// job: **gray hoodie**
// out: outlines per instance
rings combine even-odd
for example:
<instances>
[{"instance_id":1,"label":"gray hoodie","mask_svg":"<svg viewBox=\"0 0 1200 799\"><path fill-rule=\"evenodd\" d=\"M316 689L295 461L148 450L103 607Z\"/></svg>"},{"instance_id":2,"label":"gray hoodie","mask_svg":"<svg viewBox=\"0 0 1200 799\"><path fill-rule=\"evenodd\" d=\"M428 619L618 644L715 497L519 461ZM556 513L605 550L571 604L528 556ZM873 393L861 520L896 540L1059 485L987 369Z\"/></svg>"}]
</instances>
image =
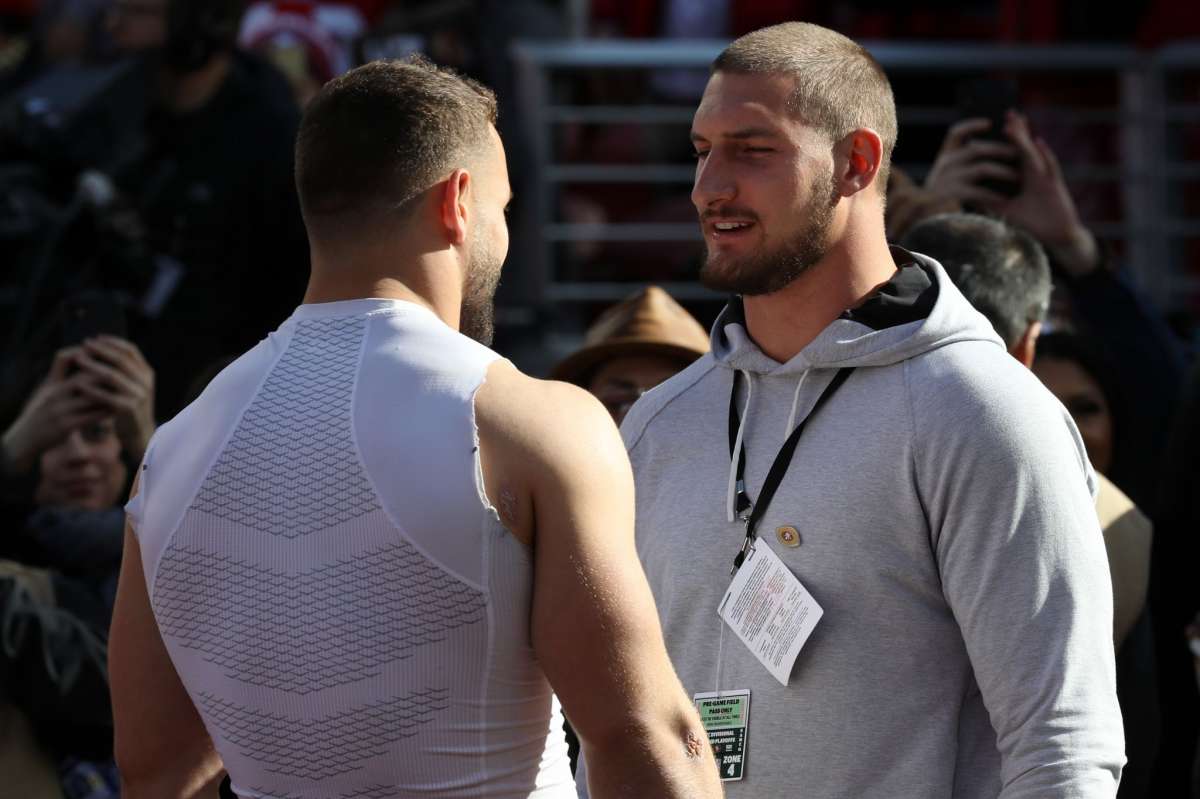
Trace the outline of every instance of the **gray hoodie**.
<instances>
[{"instance_id":1,"label":"gray hoodie","mask_svg":"<svg viewBox=\"0 0 1200 799\"><path fill-rule=\"evenodd\" d=\"M1110 577L1091 493L1092 473L1080 438L1066 410L1005 349L988 322L967 303L934 261L897 250L897 262L905 264L875 298L834 322L785 365L765 356L747 335L736 300L716 320L711 353L637 402L621 427L637 478L637 544L655 596L671 658L688 692L751 689L746 779L726 784L728 796L881 799L1113 797L1124 760L1122 723L1115 694ZM858 367L838 393L815 415L759 528L759 544L772 547L825 611L800 654L787 687L780 685L729 630L722 639L717 609L745 528L733 520L728 408L734 369L741 372L747 494L755 499L781 443L842 365ZM800 531L800 546L783 546L775 531L786 524Z\"/></svg>"}]
</instances>

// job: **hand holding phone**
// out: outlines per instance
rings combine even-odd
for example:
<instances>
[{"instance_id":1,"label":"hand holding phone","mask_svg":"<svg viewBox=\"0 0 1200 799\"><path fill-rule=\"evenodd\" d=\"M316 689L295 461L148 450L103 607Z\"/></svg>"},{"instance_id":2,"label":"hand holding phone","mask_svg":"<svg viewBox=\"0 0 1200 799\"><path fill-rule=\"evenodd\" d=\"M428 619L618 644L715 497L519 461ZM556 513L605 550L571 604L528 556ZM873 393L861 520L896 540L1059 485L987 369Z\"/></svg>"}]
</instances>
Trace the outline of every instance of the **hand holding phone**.
<instances>
[{"instance_id":1,"label":"hand holding phone","mask_svg":"<svg viewBox=\"0 0 1200 799\"><path fill-rule=\"evenodd\" d=\"M78 346L64 347L57 352L48 375L32 394L18 417L0 439L5 469L16 474L27 473L44 451L55 446L75 429L112 417L125 453L133 460L140 460L155 429L154 408L154 372L135 345L123 339L103 335L86 339Z\"/></svg>"},{"instance_id":2,"label":"hand holding phone","mask_svg":"<svg viewBox=\"0 0 1200 799\"><path fill-rule=\"evenodd\" d=\"M89 378L78 387L80 393L115 417L116 429L125 451L131 459L140 460L156 427L154 415L154 397L155 373L137 347L127 340L113 336L101 335L83 341L74 360L82 374Z\"/></svg>"},{"instance_id":3,"label":"hand holding phone","mask_svg":"<svg viewBox=\"0 0 1200 799\"><path fill-rule=\"evenodd\" d=\"M84 388L94 378L79 371L75 363L81 352L76 346L58 350L47 376L29 397L18 417L4 433L0 443L3 448L3 461L6 471L12 474L25 474L31 470L43 452L55 446L74 430L99 421L110 415L111 411L99 405L84 393Z\"/></svg>"},{"instance_id":4,"label":"hand holding phone","mask_svg":"<svg viewBox=\"0 0 1200 799\"><path fill-rule=\"evenodd\" d=\"M994 122L984 117L971 117L955 123L949 130L937 157L925 181L925 188L935 193L955 199L968 206L989 210L1001 205L1013 195L1019 192L1021 173L1017 166L1019 154L1018 147L1009 141L999 141L981 136L993 130ZM996 186L1008 186L1012 193L1001 192Z\"/></svg>"},{"instance_id":5,"label":"hand holding phone","mask_svg":"<svg viewBox=\"0 0 1200 799\"><path fill-rule=\"evenodd\" d=\"M925 183L926 189L996 215L1028 232L1046 248L1056 265L1072 276L1081 276L1099 266L1099 248L1093 235L1081 221L1056 155L1046 142L1033 134L1028 119L1018 111L1007 111L1001 131L1008 143L982 139L978 134L993 128L993 121L982 118L965 119L952 126ZM1010 197L985 187L984 179L1015 179L1021 190ZM1019 169L999 162L996 157L1015 153Z\"/></svg>"},{"instance_id":6,"label":"hand holding phone","mask_svg":"<svg viewBox=\"0 0 1200 799\"><path fill-rule=\"evenodd\" d=\"M1006 131L1010 111L1018 107L1019 95L1016 85L1012 80L984 79L969 81L959 91L959 121L950 128L926 180L925 187L934 192L957 200L964 205L986 211L992 211L1006 200L1020 194L1022 187L1022 154Z\"/></svg>"},{"instance_id":7,"label":"hand holding phone","mask_svg":"<svg viewBox=\"0 0 1200 799\"><path fill-rule=\"evenodd\" d=\"M1005 130L1009 113L1020 107L1020 98L1017 84L1011 80L985 78L966 83L960 91L959 100L960 119L969 120L986 120L989 124L985 127L977 123L968 135L970 140L999 143L1005 145L1012 144ZM985 147L983 158L1008 168L1007 170L993 170L993 174L980 177L975 183L981 188L1004 197L1014 197L1021 192L1021 155L1019 151L995 148L988 154Z\"/></svg>"}]
</instances>

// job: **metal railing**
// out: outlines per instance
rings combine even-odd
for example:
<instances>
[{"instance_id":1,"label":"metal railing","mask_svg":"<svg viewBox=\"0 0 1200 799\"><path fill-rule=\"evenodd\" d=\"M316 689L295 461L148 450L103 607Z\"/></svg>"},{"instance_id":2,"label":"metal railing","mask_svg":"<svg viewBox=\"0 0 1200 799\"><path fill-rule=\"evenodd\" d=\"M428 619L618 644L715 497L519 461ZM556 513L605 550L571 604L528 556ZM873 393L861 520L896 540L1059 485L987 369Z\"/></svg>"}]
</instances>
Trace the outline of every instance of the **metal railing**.
<instances>
[{"instance_id":1,"label":"metal railing","mask_svg":"<svg viewBox=\"0 0 1200 799\"><path fill-rule=\"evenodd\" d=\"M1200 184L1200 154L1194 161L1171 155L1172 126L1200 126L1200 102L1173 102L1169 90L1172 81L1200 69L1200 44L1175 45L1147 53L1116 46L1003 46L932 43L865 43L896 85L902 144L912 128L943 129L958 118L957 107L949 103L906 104L904 85L923 76L947 84L974 76L1002 74L1015 76L1024 88L1042 80L1060 83L1066 78L1096 87L1108 84L1108 103L1036 105L1027 109L1036 124L1056 125L1060 128L1111 125L1120 154L1114 159L1081 164L1064 157L1067 178L1081 200L1080 182L1115 188L1122 201L1112 217L1085 219L1098 236L1116 243L1135 282L1164 308L1176 310L1196 305L1200 284L1190 266L1180 240L1200 239L1200 223L1176 211L1189 184ZM596 163L563 161L554 142L565 126L672 125L687 129L695 103L580 103L573 88L585 77L608 73L608 79L630 81L632 72L668 69L706 69L726 43L722 41L576 41L517 43L513 51L521 110L532 137L531 148L535 177L525 236L527 251L521 254L537 302L616 301L630 292L636 283L562 277L562 246L574 243L675 243L698 248L698 226L693 222L573 222L560 217L560 192L565 185L628 183L678 187L684 197L692 181L693 165L683 162ZM711 297L689 279L667 284L667 288L682 299ZM935 153L929 152L921 159L897 163L920 180Z\"/></svg>"}]
</instances>

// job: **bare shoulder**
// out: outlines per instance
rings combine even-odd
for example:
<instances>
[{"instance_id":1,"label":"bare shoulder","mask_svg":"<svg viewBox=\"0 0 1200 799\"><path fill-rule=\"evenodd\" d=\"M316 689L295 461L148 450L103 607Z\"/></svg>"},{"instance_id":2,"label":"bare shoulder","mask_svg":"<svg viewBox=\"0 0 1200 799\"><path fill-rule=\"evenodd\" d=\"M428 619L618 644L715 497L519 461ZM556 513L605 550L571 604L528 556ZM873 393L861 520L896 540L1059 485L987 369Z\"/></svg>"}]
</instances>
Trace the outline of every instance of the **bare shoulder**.
<instances>
[{"instance_id":1,"label":"bare shoulder","mask_svg":"<svg viewBox=\"0 0 1200 799\"><path fill-rule=\"evenodd\" d=\"M494 444L510 448L523 457L533 457L544 463L571 457L573 453L593 451L598 447L622 447L615 425L601 403L583 389L568 383L538 379L524 374L507 361L497 361L489 367L486 381L477 394L475 408L480 434Z\"/></svg>"},{"instance_id":2,"label":"bare shoulder","mask_svg":"<svg viewBox=\"0 0 1200 799\"><path fill-rule=\"evenodd\" d=\"M546 509L549 498L577 495L589 483L598 488L606 478L632 482L631 472L620 436L608 413L598 401L579 387L561 382L541 380L523 374L507 361L496 361L489 368L486 380L476 395L475 408L484 491L509 531L527 546L533 543L537 511Z\"/></svg>"}]
</instances>

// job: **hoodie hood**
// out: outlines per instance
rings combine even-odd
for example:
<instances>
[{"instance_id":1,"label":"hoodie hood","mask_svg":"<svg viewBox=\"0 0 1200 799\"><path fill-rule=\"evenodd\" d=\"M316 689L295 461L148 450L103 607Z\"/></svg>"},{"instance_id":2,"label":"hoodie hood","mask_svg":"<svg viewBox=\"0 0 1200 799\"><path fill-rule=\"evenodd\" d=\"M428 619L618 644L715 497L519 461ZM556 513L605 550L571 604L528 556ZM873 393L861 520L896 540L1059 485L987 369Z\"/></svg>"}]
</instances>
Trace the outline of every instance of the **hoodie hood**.
<instances>
[{"instance_id":1,"label":"hoodie hood","mask_svg":"<svg viewBox=\"0 0 1200 799\"><path fill-rule=\"evenodd\" d=\"M825 328L813 341L786 363L781 364L764 354L747 334L741 297L734 297L718 317L711 332L712 352L717 364L752 374L773 375L802 374L814 368L829 368L891 365L951 343L963 341L988 341L1005 348L989 322L968 303L934 259L893 246L891 250L899 271L859 307L847 311Z\"/></svg>"}]
</instances>

